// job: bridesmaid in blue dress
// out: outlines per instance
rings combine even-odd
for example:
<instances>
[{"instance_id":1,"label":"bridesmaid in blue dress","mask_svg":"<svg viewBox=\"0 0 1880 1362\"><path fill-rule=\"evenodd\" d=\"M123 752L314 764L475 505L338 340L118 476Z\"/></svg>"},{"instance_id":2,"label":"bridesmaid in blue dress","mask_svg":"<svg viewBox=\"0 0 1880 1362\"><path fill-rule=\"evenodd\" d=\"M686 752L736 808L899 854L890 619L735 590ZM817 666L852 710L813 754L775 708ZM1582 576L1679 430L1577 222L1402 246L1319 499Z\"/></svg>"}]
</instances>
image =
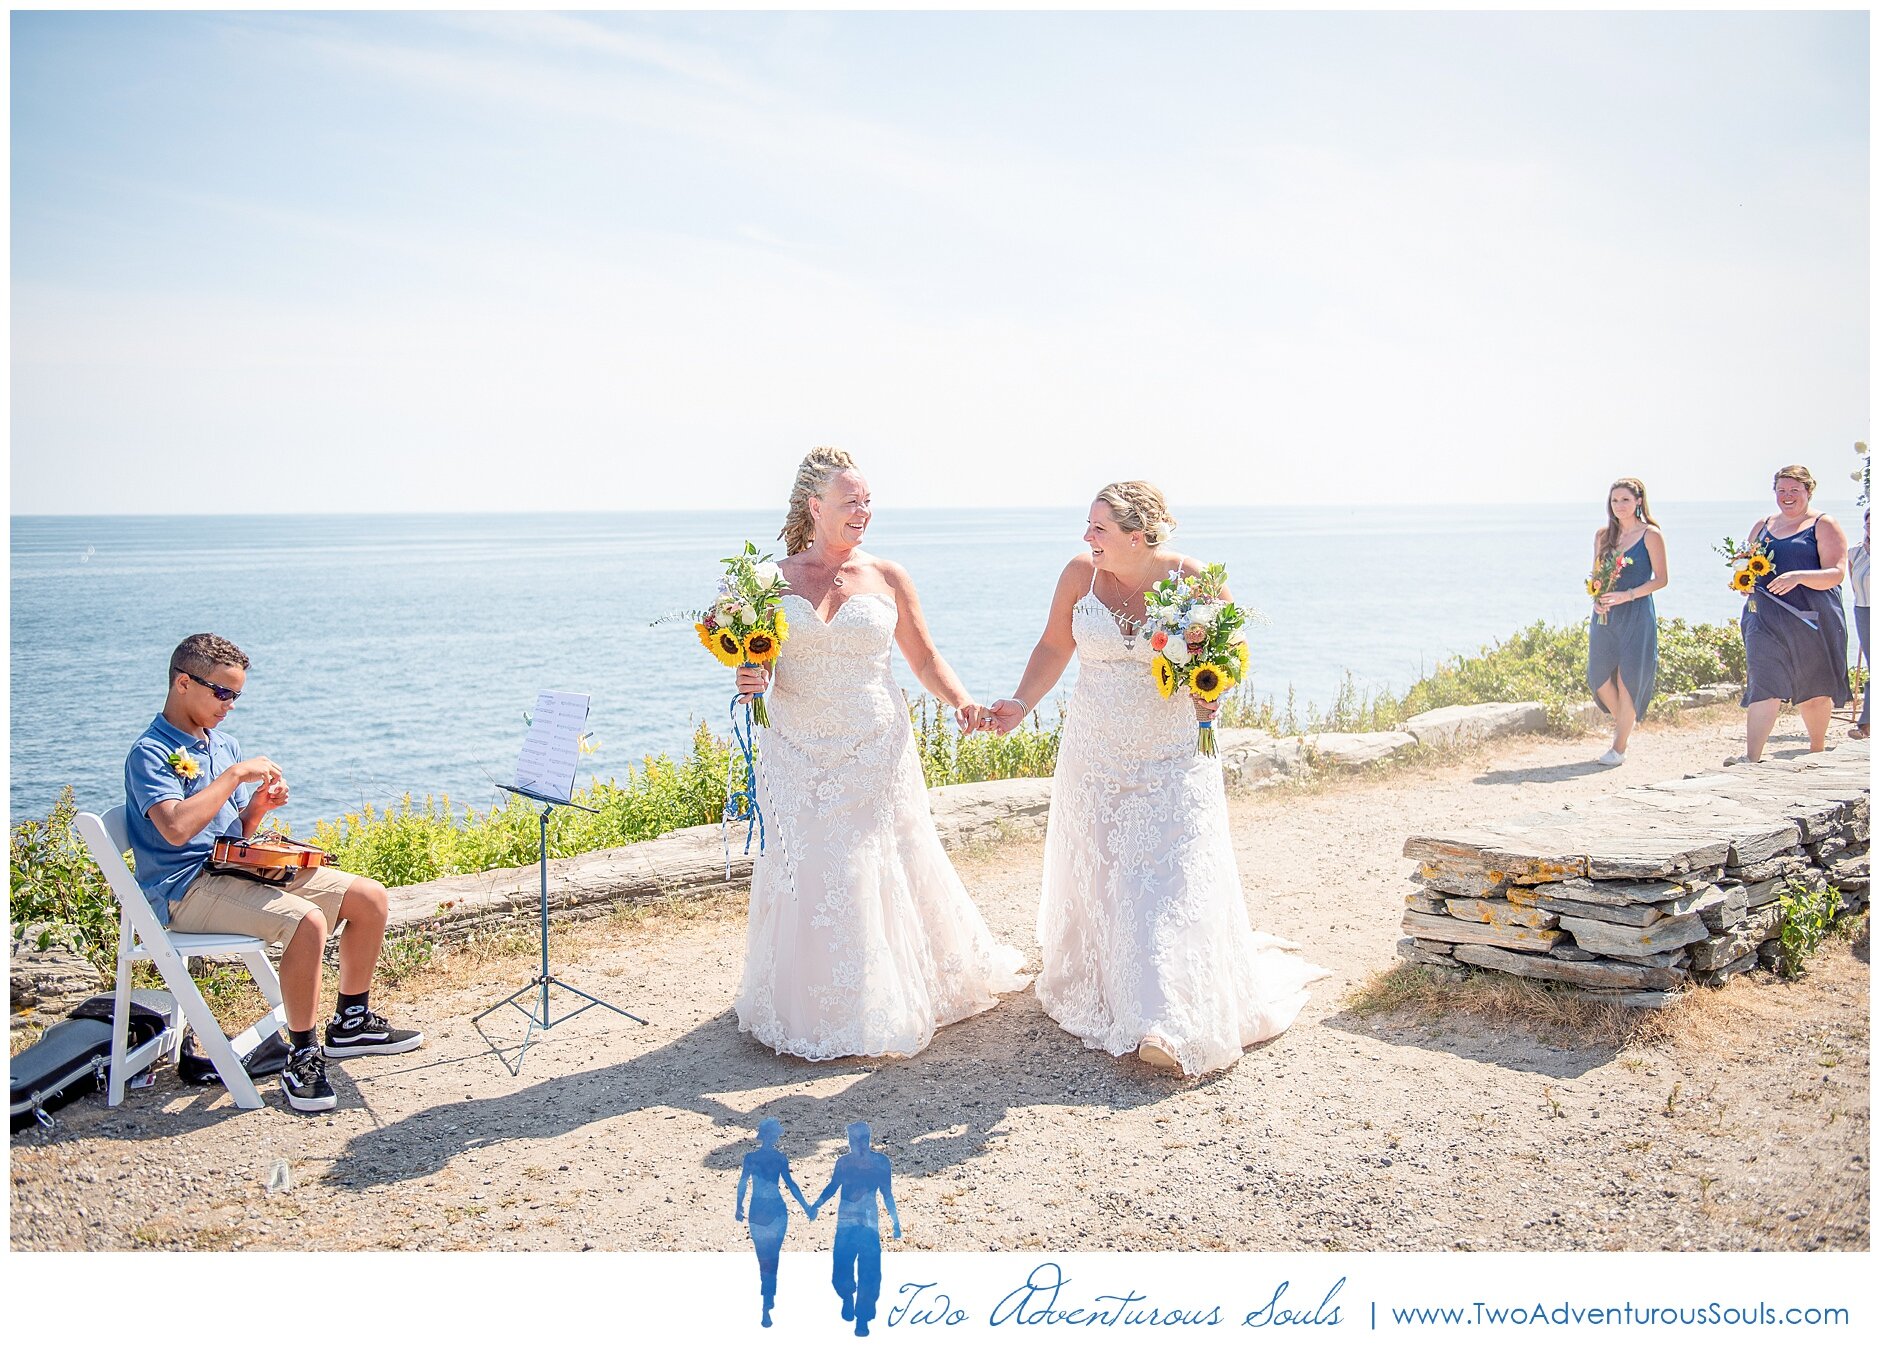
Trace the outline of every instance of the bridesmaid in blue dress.
<instances>
[{"instance_id":1,"label":"bridesmaid in blue dress","mask_svg":"<svg viewBox=\"0 0 1880 1362\"><path fill-rule=\"evenodd\" d=\"M1597 760L1605 767L1623 764L1633 728L1646 713L1654 692L1658 653L1657 618L1651 595L1669 582L1664 536L1650 513L1644 485L1636 478L1620 478L1609 489L1607 524L1594 537L1595 567L1614 557L1627 560L1609 589L1596 600L1589 627L1588 683L1600 708L1615 720L1611 747Z\"/></svg>"},{"instance_id":2,"label":"bridesmaid in blue dress","mask_svg":"<svg viewBox=\"0 0 1880 1362\"><path fill-rule=\"evenodd\" d=\"M1749 539L1770 545L1774 571L1758 583L1740 618L1748 662L1748 680L1742 705L1747 709L1747 754L1727 761L1759 761L1784 703L1794 703L1808 733L1811 753L1823 750L1833 709L1852 699L1847 668L1847 632L1839 585L1845 574L1849 550L1845 533L1830 516L1815 512L1810 504L1816 482L1805 467L1793 464L1780 470L1773 481L1778 512L1756 524Z\"/></svg>"}]
</instances>

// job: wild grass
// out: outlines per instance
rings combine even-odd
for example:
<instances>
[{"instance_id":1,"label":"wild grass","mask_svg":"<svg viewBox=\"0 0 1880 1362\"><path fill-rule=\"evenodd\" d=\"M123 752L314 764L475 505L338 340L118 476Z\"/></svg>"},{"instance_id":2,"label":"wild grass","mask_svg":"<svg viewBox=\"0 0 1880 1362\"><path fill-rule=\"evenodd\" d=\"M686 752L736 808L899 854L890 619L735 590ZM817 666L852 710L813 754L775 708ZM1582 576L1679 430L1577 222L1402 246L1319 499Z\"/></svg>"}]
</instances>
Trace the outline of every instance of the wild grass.
<instances>
[{"instance_id":1,"label":"wild grass","mask_svg":"<svg viewBox=\"0 0 1880 1362\"><path fill-rule=\"evenodd\" d=\"M1054 769L1064 719L1061 705L1048 726L1035 711L1009 735L980 734L962 738L950 710L924 696L911 706L926 782L931 787L998 779L1050 776Z\"/></svg>"},{"instance_id":2,"label":"wild grass","mask_svg":"<svg viewBox=\"0 0 1880 1362\"><path fill-rule=\"evenodd\" d=\"M1427 1024L1478 1022L1499 1030L1517 1029L1546 1042L1615 1049L1662 1034L1662 1018L1658 1012L1627 1008L1595 998L1577 988L1473 969L1453 978L1454 972L1418 964L1402 963L1374 974L1345 999L1346 1010L1358 1017L1388 1016Z\"/></svg>"},{"instance_id":3,"label":"wild grass","mask_svg":"<svg viewBox=\"0 0 1880 1362\"><path fill-rule=\"evenodd\" d=\"M1348 672L1333 702L1325 710L1309 704L1301 710L1290 688L1283 705L1271 698L1233 694L1223 707L1223 722L1230 726L1260 728L1281 737L1316 732L1357 732L1386 730L1415 714L1452 705L1533 700L1546 706L1551 729L1565 734L1577 727L1574 712L1589 696L1586 685L1589 640L1586 624L1551 625L1538 621L1508 638L1491 643L1472 656L1456 655L1411 685L1400 697L1388 688L1361 688ZM1684 693L1705 685L1746 680L1747 667L1740 631L1733 626L1687 622L1675 617L1659 621L1659 694Z\"/></svg>"},{"instance_id":4,"label":"wild grass","mask_svg":"<svg viewBox=\"0 0 1880 1362\"><path fill-rule=\"evenodd\" d=\"M115 965L118 915L108 884L72 826L76 811L73 787L68 786L60 794L48 816L43 821L25 821L11 830L9 852L9 925L15 946L42 950L56 943L84 957L104 978L109 976Z\"/></svg>"}]
</instances>

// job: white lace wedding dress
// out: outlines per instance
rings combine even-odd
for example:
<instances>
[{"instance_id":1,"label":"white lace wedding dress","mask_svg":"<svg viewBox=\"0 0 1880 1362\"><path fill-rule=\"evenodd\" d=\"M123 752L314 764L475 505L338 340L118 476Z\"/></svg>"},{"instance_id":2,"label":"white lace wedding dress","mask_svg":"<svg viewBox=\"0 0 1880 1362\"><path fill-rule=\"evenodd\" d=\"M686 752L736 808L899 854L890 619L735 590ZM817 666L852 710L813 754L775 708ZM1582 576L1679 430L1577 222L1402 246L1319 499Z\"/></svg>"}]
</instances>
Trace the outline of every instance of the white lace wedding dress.
<instances>
[{"instance_id":1,"label":"white lace wedding dress","mask_svg":"<svg viewBox=\"0 0 1880 1362\"><path fill-rule=\"evenodd\" d=\"M937 1028L995 1006L998 994L1023 987L1022 955L994 940L944 852L935 830L906 705L889 665L898 610L891 595L850 596L826 625L802 596L784 597L790 632L768 693L769 729L759 729L758 783L767 841L754 869L743 980L736 1008L740 1028L776 1050L815 1060L849 1056L912 1055L927 1046Z\"/></svg>"},{"instance_id":2,"label":"white lace wedding dress","mask_svg":"<svg viewBox=\"0 0 1880 1362\"><path fill-rule=\"evenodd\" d=\"M1092 594L1084 596L1072 616L1080 672L1068 709L1053 783L1039 921L1043 967L1035 989L1044 1011L1088 1046L1122 1056L1156 1036L1190 1075L1226 1068L1240 1058L1243 1048L1278 1034L1291 1024L1307 1001L1306 985L1330 973L1294 955L1297 945L1251 929L1233 855L1220 762L1196 753L1197 721L1185 692L1164 700L1151 674L1146 637L1132 648L1118 623Z\"/></svg>"}]
</instances>

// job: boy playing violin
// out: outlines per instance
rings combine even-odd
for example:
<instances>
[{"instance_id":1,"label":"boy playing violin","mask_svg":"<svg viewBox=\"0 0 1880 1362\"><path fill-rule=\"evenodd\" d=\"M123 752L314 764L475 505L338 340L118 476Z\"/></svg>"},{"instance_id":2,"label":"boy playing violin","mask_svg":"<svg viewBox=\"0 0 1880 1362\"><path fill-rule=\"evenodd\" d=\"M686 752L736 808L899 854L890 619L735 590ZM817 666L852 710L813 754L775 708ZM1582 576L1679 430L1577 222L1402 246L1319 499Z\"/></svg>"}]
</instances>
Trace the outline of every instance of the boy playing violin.
<instances>
[{"instance_id":1,"label":"boy playing violin","mask_svg":"<svg viewBox=\"0 0 1880 1362\"><path fill-rule=\"evenodd\" d=\"M287 1103L300 1112L328 1111L338 1101L326 1075L326 1058L407 1052L423 1044L422 1032L394 1027L369 1007L369 988L386 930L389 903L386 889L375 881L326 867L301 868L284 884L272 884L207 869L217 836L252 836L267 815L288 802L288 785L280 769L265 757L243 758L236 740L216 730L242 692L249 658L227 639L205 632L188 637L172 651L166 705L130 750L125 767L128 835L138 881L158 917L176 932L239 932L285 948L278 965L292 1055L280 1081ZM328 936L340 923L338 1006L320 1041L314 1031L323 955Z\"/></svg>"}]
</instances>

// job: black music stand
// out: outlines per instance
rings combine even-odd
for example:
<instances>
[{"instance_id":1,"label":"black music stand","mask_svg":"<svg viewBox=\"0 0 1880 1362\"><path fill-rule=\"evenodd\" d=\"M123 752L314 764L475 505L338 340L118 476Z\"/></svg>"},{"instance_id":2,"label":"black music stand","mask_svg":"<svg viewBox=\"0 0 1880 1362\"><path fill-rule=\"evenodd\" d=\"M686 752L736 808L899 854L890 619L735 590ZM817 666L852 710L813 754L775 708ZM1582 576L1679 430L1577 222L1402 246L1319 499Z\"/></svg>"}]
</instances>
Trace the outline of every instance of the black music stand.
<instances>
[{"instance_id":1,"label":"black music stand","mask_svg":"<svg viewBox=\"0 0 1880 1362\"><path fill-rule=\"evenodd\" d=\"M498 783L498 788L537 802L540 806L540 972L529 984L475 1016L472 1023L500 1058L502 1051L481 1028L482 1019L505 1006L512 1006L529 1017L529 1024L513 1066L503 1061L512 1074L518 1076L525 1053L537 1029L546 1031L597 1005L646 1026L650 1024L645 1019L552 977L549 960L548 919L549 914L547 829L552 808L558 806L595 812L572 801L527 788ZM560 989L586 1001L558 1018L551 1018L550 987ZM534 1006L524 1007L519 999L540 990Z\"/></svg>"}]
</instances>

